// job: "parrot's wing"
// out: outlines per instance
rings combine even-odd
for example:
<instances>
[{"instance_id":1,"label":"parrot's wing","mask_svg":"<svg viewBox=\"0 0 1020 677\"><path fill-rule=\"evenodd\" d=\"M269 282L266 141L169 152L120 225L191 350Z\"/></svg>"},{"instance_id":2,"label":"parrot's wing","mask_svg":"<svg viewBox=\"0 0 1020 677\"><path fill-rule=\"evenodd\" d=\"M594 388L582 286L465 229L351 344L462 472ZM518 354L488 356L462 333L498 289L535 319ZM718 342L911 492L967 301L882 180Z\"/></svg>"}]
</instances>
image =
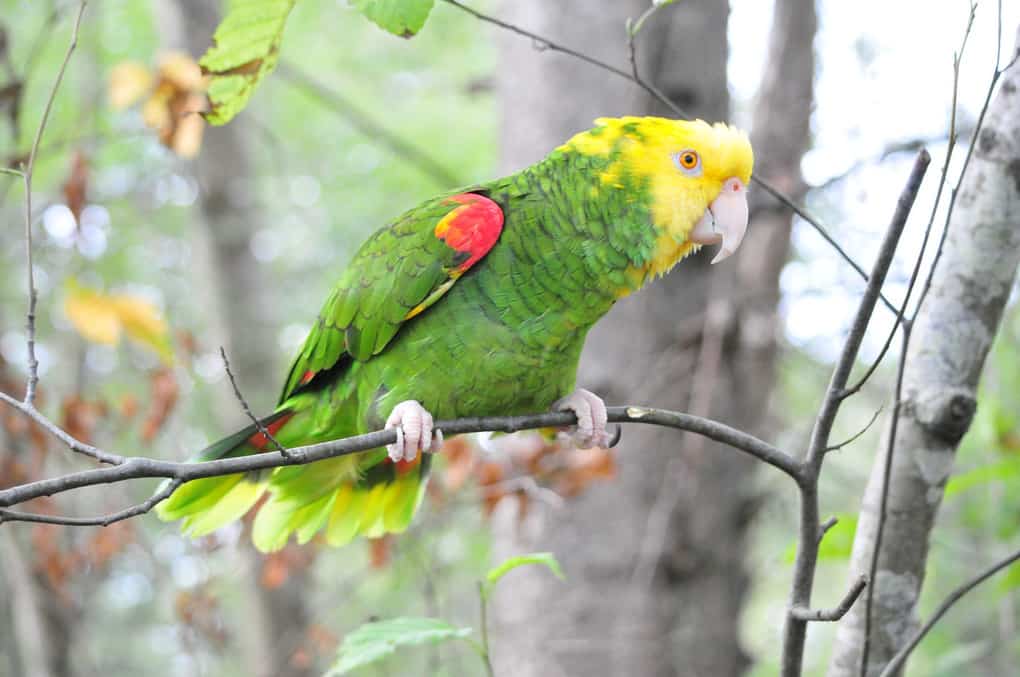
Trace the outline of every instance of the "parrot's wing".
<instances>
[{"instance_id":1,"label":"parrot's wing","mask_svg":"<svg viewBox=\"0 0 1020 677\"><path fill-rule=\"evenodd\" d=\"M463 193L430 201L407 213L390 225L377 231L361 247L327 300L289 373L281 398L281 403L303 386L312 382L316 375L347 359L365 361L383 350L404 323L431 306L449 290L460 276L487 254L499 238L503 224L503 212L496 202L478 193Z\"/></svg>"}]
</instances>

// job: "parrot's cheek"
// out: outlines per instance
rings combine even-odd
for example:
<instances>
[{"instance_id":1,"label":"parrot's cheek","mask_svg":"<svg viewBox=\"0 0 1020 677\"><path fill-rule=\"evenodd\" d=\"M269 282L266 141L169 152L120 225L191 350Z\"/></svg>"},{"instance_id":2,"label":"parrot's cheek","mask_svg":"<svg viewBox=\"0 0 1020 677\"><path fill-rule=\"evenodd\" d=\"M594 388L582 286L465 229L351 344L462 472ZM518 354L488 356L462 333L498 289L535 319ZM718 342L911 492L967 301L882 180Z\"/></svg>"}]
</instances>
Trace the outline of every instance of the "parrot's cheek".
<instances>
[{"instance_id":1,"label":"parrot's cheek","mask_svg":"<svg viewBox=\"0 0 1020 677\"><path fill-rule=\"evenodd\" d=\"M735 252L740 245L747 229L749 213L746 188L738 178L730 178L725 183L719 195L712 202L691 232L691 241L698 244L707 245L721 244L721 248L711 263L715 264L727 258Z\"/></svg>"}]
</instances>

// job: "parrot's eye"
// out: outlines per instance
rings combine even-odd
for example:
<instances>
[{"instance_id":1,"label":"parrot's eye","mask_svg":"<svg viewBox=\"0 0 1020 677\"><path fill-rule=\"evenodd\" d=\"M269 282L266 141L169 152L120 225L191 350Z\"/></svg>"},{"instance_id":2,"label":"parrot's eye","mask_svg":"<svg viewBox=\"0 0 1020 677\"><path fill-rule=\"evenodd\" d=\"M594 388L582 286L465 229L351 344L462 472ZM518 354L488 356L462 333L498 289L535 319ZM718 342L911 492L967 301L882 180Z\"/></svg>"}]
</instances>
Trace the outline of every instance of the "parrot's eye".
<instances>
[{"instance_id":1,"label":"parrot's eye","mask_svg":"<svg viewBox=\"0 0 1020 677\"><path fill-rule=\"evenodd\" d=\"M700 158L697 152L693 150L684 150L674 154L673 158L675 164L681 171L690 176L697 176L701 174L701 165Z\"/></svg>"}]
</instances>

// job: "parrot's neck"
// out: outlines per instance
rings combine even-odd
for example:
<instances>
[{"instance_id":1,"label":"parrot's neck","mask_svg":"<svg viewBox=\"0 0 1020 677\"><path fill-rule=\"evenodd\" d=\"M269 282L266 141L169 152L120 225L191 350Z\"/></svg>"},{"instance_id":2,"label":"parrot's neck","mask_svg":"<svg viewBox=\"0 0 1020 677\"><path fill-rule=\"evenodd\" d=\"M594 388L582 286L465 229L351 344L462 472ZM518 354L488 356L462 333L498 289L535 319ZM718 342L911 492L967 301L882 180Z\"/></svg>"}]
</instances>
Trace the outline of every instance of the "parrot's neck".
<instances>
[{"instance_id":1,"label":"parrot's neck","mask_svg":"<svg viewBox=\"0 0 1020 677\"><path fill-rule=\"evenodd\" d=\"M578 259L590 292L604 294L614 301L635 291L655 277L664 273L694 250L695 246L687 242L678 242L653 224L652 199L647 180L613 166L608 158L558 150L541 162L525 170L519 175L518 184L531 195L537 194L541 199L533 202L539 211L534 215L535 236L548 243L551 251L567 260ZM605 175L611 169L616 177L612 183L605 182Z\"/></svg>"}]
</instances>

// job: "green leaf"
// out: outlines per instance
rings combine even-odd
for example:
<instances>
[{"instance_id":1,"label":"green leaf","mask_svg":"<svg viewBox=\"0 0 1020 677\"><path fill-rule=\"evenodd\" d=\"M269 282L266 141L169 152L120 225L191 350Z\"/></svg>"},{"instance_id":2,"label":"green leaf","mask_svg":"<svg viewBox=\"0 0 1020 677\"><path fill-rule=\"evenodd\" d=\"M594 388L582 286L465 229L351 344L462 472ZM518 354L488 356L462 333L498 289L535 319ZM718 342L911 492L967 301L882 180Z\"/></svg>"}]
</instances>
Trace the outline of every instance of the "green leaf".
<instances>
[{"instance_id":1,"label":"green leaf","mask_svg":"<svg viewBox=\"0 0 1020 677\"><path fill-rule=\"evenodd\" d=\"M213 125L225 124L244 108L259 82L275 68L286 20L297 0L231 0L227 13L213 36L214 44L199 61L204 71L213 76L207 89L212 108L204 117Z\"/></svg>"},{"instance_id":2,"label":"green leaf","mask_svg":"<svg viewBox=\"0 0 1020 677\"><path fill-rule=\"evenodd\" d=\"M561 568L553 553L548 552L542 552L518 556L510 558L488 572L483 587L482 593L486 598L497 582L509 572L521 566L533 564L540 564L545 566L556 576L562 580L566 580Z\"/></svg>"},{"instance_id":3,"label":"green leaf","mask_svg":"<svg viewBox=\"0 0 1020 677\"><path fill-rule=\"evenodd\" d=\"M997 481L1015 480L1020 474L1020 455L987 465L981 466L955 476L950 479L946 486L945 493L946 497L954 496L974 487Z\"/></svg>"},{"instance_id":4,"label":"green leaf","mask_svg":"<svg viewBox=\"0 0 1020 677\"><path fill-rule=\"evenodd\" d=\"M819 561L832 560L848 560L852 553L853 544L858 521L857 515L849 513L839 513L837 523L827 531L819 546L819 552L818 557ZM795 560L797 549L797 543L792 543L784 554L784 559L787 563L791 563Z\"/></svg>"},{"instance_id":5,"label":"green leaf","mask_svg":"<svg viewBox=\"0 0 1020 677\"><path fill-rule=\"evenodd\" d=\"M434 0L353 0L352 4L367 18L385 30L400 37L409 38L415 35L424 25L434 5Z\"/></svg>"},{"instance_id":6,"label":"green leaf","mask_svg":"<svg viewBox=\"0 0 1020 677\"><path fill-rule=\"evenodd\" d=\"M457 628L440 619L402 617L385 621L371 622L361 626L346 636L338 651L337 659L325 677L346 674L355 669L375 662L392 654L400 647L427 644L435 644L450 640L467 638L473 631L469 628Z\"/></svg>"}]
</instances>

